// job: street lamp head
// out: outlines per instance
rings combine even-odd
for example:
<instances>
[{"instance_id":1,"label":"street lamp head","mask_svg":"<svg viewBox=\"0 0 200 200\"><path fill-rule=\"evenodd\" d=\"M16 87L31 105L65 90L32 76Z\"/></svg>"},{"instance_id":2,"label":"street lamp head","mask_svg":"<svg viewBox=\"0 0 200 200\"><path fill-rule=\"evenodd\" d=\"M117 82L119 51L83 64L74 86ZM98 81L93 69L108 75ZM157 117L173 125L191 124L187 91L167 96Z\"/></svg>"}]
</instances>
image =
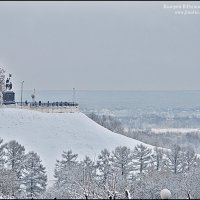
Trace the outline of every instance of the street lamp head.
<instances>
[{"instance_id":1,"label":"street lamp head","mask_svg":"<svg viewBox=\"0 0 200 200\"><path fill-rule=\"evenodd\" d=\"M33 100L35 98L35 94L32 94L31 97Z\"/></svg>"}]
</instances>

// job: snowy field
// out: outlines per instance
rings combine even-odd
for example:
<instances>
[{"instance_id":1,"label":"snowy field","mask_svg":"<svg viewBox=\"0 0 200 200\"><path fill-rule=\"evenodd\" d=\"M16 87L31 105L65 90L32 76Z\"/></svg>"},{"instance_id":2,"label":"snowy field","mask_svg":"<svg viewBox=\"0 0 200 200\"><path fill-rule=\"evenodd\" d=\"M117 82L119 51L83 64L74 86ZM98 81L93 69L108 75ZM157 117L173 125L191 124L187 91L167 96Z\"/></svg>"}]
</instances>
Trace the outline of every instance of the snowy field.
<instances>
[{"instance_id":1,"label":"snowy field","mask_svg":"<svg viewBox=\"0 0 200 200\"><path fill-rule=\"evenodd\" d=\"M47 169L49 184L51 184L53 180L54 167L57 159L60 159L62 152L71 149L74 153L78 153L81 160L86 155L88 155L95 160L102 149L105 148L112 151L116 146L123 145L130 147L132 149L138 144L142 143L142 142L117 134L110 131L94 122L82 113L42 113L34 111L12 108L2 108L0 111L0 136L4 141L4 143L14 139L26 148L26 152L33 150L40 156L43 163ZM152 146L144 144L150 148Z\"/></svg>"}]
</instances>

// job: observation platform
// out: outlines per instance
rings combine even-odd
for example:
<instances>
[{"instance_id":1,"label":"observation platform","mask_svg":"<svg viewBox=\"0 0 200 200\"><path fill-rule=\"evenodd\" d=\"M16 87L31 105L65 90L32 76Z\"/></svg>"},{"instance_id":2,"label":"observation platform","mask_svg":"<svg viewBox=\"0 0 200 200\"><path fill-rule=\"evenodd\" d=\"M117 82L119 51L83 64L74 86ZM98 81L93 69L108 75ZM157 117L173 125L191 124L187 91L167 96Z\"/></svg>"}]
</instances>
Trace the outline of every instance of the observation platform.
<instances>
[{"instance_id":1,"label":"observation platform","mask_svg":"<svg viewBox=\"0 0 200 200\"><path fill-rule=\"evenodd\" d=\"M22 102L17 102L14 104L6 105L2 105L2 108L16 108L32 110L41 112L50 113L70 113L79 112L79 105L77 103L73 102L62 102L44 103L31 103L26 102L20 103Z\"/></svg>"}]
</instances>

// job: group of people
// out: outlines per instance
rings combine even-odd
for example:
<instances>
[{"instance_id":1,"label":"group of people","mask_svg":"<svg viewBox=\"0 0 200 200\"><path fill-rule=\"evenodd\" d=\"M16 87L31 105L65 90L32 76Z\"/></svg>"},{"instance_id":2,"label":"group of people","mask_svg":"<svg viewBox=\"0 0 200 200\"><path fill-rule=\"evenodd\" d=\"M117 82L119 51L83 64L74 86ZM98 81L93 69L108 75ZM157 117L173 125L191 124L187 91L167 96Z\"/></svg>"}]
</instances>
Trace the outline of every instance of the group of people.
<instances>
[{"instance_id":1,"label":"group of people","mask_svg":"<svg viewBox=\"0 0 200 200\"><path fill-rule=\"evenodd\" d=\"M41 106L45 105L49 106L50 104L48 100L47 104L45 103L40 102L42 101L36 102L37 101L33 102L29 105L34 106ZM26 99L25 104L27 107L28 105L28 103Z\"/></svg>"},{"instance_id":2,"label":"group of people","mask_svg":"<svg viewBox=\"0 0 200 200\"><path fill-rule=\"evenodd\" d=\"M33 106L37 106L35 107L40 106L48 106L46 107L53 106L58 106L56 107L61 106L78 106L78 104L73 102L56 102L50 103L48 100L47 103L42 103L41 101L35 102L37 101L33 102L29 105ZM25 104L27 106L28 106L28 102L26 99Z\"/></svg>"}]
</instances>

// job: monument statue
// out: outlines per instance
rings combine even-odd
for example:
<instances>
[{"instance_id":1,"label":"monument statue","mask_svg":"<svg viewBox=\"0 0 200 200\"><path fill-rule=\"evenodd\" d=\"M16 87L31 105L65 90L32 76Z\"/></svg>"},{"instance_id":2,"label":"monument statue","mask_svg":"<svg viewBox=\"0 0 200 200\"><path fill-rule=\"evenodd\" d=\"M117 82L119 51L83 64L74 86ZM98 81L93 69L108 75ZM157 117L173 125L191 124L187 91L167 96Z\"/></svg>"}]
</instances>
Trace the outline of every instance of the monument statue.
<instances>
[{"instance_id":1,"label":"monument statue","mask_svg":"<svg viewBox=\"0 0 200 200\"><path fill-rule=\"evenodd\" d=\"M9 76L6 80L6 85L5 83L6 87L6 91L3 92L3 104L6 105L11 104L15 104L15 94L12 90L11 92L12 88L12 81L11 83L10 79L12 76L10 73Z\"/></svg>"}]
</instances>

